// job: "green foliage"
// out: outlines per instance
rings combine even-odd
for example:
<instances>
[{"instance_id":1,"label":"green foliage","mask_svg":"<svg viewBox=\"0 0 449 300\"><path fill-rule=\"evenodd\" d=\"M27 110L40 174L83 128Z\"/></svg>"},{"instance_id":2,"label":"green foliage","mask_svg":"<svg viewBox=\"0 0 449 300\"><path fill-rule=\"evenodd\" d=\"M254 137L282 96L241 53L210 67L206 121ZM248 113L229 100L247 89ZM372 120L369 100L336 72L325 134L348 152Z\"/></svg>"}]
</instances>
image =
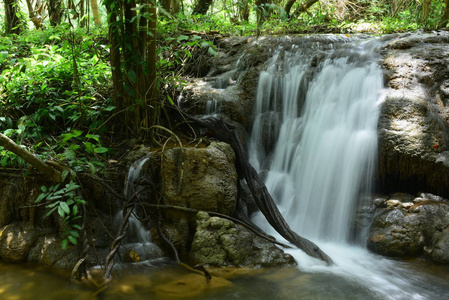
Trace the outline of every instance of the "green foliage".
<instances>
[{"instance_id":1,"label":"green foliage","mask_svg":"<svg viewBox=\"0 0 449 300\"><path fill-rule=\"evenodd\" d=\"M38 204L44 204L49 210L44 217L48 217L54 213L56 213L61 218L63 225L61 235L63 239L61 247L65 250L71 244L76 245L80 236L79 231L81 230L81 226L77 222L82 216L81 210L83 205L88 203L78 195L77 190L81 187L73 181L71 181L64 185L59 184L48 187L44 186L41 187L42 192L35 201ZM68 171L64 171L63 174L64 179L68 176Z\"/></svg>"},{"instance_id":2,"label":"green foliage","mask_svg":"<svg viewBox=\"0 0 449 300\"><path fill-rule=\"evenodd\" d=\"M105 120L115 109L111 99L107 97L110 90L110 68L107 61L108 50L106 45L101 43L105 39L100 36L86 33L81 30L72 31L65 25L42 32L25 34L2 39L0 43L0 109L1 115L9 116L0 118L0 130L21 145L26 145L44 159L60 159L78 171L88 170L93 173L102 167L105 155L111 152L100 142L100 135L106 132ZM21 165L22 161L6 151L0 150L3 155L0 162L2 166ZM80 131L85 133L75 138L67 138L71 133Z\"/></svg>"}]
</instances>

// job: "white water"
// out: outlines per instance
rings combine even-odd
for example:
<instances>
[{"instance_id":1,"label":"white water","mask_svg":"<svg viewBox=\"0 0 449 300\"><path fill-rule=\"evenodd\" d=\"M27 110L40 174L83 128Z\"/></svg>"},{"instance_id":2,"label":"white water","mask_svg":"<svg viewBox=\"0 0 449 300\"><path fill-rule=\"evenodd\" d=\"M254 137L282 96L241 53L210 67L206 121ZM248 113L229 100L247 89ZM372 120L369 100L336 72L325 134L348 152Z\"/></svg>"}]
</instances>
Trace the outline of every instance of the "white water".
<instances>
[{"instance_id":1,"label":"white water","mask_svg":"<svg viewBox=\"0 0 449 300\"><path fill-rule=\"evenodd\" d=\"M123 241L120 251L122 258L130 250L136 252L141 260L157 258L162 256L162 251L156 244L152 242L150 231L139 221L134 212L128 219L128 226L127 233ZM130 199L132 196L136 198L131 202L138 202L138 195L142 188L137 181L143 176L142 171L149 159L148 157L144 157L131 164L126 181L124 193L126 199ZM123 210L120 210L117 214L114 221L115 227L118 229L123 220Z\"/></svg>"},{"instance_id":2,"label":"white water","mask_svg":"<svg viewBox=\"0 0 449 300\"><path fill-rule=\"evenodd\" d=\"M370 190L377 151L377 125L379 106L382 101L382 72L375 60L378 56L375 51L381 43L371 40L344 46L322 62L312 80L305 84L303 80L308 76L312 57L307 55L299 48L286 52L281 51L273 56L265 71L261 73L257 92L255 120L250 143L251 162L259 171L267 171L266 185L292 229L315 242L333 259L335 265L329 267L297 250L290 252L297 260L300 269L309 272L331 273L354 281L372 291L374 299L432 299L432 292L419 290L420 276L409 272L398 263L372 254L362 247L349 245L348 240L351 233L351 224L358 199ZM261 215L254 218L261 227L275 234ZM275 139L274 153L270 154L268 139ZM305 101L303 109L299 106L305 94Z\"/></svg>"}]
</instances>

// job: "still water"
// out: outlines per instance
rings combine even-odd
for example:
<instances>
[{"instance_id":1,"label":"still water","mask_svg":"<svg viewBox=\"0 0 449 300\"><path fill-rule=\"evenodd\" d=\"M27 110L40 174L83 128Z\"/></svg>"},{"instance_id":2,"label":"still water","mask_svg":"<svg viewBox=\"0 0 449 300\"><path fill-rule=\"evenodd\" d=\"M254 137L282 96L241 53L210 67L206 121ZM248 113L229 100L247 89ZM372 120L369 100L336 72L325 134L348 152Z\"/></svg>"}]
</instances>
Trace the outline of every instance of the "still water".
<instances>
[{"instance_id":1,"label":"still water","mask_svg":"<svg viewBox=\"0 0 449 300\"><path fill-rule=\"evenodd\" d=\"M390 297L377 293L372 289L360 284L358 279L342 274L337 274L330 268L326 271L324 266L320 270L301 271L297 268L283 269L270 269L241 272L237 274L232 274L233 270L223 276L228 277L230 284L220 282L213 285L214 281L218 282L221 278L214 277L209 285L205 281L204 277L178 266L166 266L158 269L148 268L143 264L120 270L120 274L115 274L114 280L108 289L98 294L96 289L74 283L69 280L69 274L56 273L39 266L15 264L0 263L0 299L10 300L45 299L151 299L159 300L166 299L190 299L201 300L214 299L218 300L241 299L279 300L300 299L384 299L388 298L405 299L398 296L407 294L412 296L406 299L449 299L449 268L434 265L418 260L412 261L394 261L395 270L389 270L398 273L398 267L404 276L415 276L414 281L413 291L391 291ZM385 284L384 279L379 278L378 284Z\"/></svg>"}]
</instances>

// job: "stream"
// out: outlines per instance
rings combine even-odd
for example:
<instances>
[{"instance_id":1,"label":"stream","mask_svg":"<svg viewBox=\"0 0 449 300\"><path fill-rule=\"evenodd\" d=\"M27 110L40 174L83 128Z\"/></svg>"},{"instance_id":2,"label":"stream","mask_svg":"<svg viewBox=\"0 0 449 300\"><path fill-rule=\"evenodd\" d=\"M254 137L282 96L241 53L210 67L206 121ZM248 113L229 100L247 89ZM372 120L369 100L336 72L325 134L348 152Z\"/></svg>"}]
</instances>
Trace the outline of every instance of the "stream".
<instances>
[{"instance_id":1,"label":"stream","mask_svg":"<svg viewBox=\"0 0 449 300\"><path fill-rule=\"evenodd\" d=\"M110 288L98 295L91 289L68 280L70 274L55 273L38 266L0 263L0 299L218 299L258 299L263 300L286 299L417 299L449 299L449 268L421 260L394 260L370 253L364 246L367 226L355 226L353 221L359 209L367 204L364 199L371 193L377 150L377 124L380 105L383 99L383 74L377 62L382 39L370 38L347 42L322 54L326 57L319 62L313 62L315 50L295 46L291 49L279 49L267 63L265 70L260 75L257 93L255 119L249 144L250 160L254 167L264 175L267 187L293 230L316 243L335 262L330 267L298 250L287 250L296 260L299 266L285 269L260 269L227 276L232 285L213 288L205 284L204 279L188 281L193 272L159 258L116 268ZM259 214L252 218L262 229L284 242ZM220 104L211 101L207 107L207 114L215 114Z\"/></svg>"}]
</instances>

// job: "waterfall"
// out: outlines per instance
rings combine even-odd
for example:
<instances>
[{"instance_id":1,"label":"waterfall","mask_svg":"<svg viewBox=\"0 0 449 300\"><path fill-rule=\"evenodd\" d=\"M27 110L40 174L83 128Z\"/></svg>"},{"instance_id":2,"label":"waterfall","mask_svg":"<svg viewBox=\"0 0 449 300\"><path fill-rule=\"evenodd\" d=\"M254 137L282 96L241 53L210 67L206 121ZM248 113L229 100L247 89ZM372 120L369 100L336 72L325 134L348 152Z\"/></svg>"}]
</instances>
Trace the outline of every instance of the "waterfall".
<instances>
[{"instance_id":1,"label":"waterfall","mask_svg":"<svg viewBox=\"0 0 449 300\"><path fill-rule=\"evenodd\" d=\"M127 233L122 243L122 246L120 250L121 257L128 257L130 249L131 250L138 255L138 261L152 259L162 257L162 251L152 240L150 232L139 220L135 212L128 218L128 226ZM140 192L143 187L139 184L139 180L145 175L143 171L146 164L149 160L149 157L144 157L134 162L131 166L130 166L126 180L124 193L127 200ZM123 221L123 210L120 210L115 217L114 224L117 229Z\"/></svg>"},{"instance_id":2,"label":"waterfall","mask_svg":"<svg viewBox=\"0 0 449 300\"><path fill-rule=\"evenodd\" d=\"M252 156L251 161L258 170L268 168L266 183L291 227L304 236L313 240L325 240L346 241L349 237L352 217L357 201L363 192L369 190L377 148L377 123L379 102L383 85L382 72L373 59L372 42L359 42L357 51L342 49L327 58L315 69L312 75L309 69L313 58L305 56L299 47L283 54L277 53L271 60L266 70L260 76L256 102L256 118L253 128L250 146ZM269 156L270 146L275 151Z\"/></svg>"},{"instance_id":3,"label":"waterfall","mask_svg":"<svg viewBox=\"0 0 449 300\"><path fill-rule=\"evenodd\" d=\"M361 246L350 245L353 216L359 200L370 191L377 152L377 125L380 105L383 95L383 76L377 61L381 41L374 39L368 40L356 39L352 42L337 45L325 51L319 49L296 46L291 49L279 49L267 63L265 70L260 74L255 105L255 116L249 146L250 162L264 176L266 185L292 229L315 242L331 257L335 264L330 267L307 256L300 250L289 251L296 259L301 270L314 273L319 272L345 277L361 284L371 291L374 299L426 299L434 291L421 292L422 277L418 274L411 272L403 264L370 253ZM276 235L259 213L253 218L256 223L271 234Z\"/></svg>"}]
</instances>

